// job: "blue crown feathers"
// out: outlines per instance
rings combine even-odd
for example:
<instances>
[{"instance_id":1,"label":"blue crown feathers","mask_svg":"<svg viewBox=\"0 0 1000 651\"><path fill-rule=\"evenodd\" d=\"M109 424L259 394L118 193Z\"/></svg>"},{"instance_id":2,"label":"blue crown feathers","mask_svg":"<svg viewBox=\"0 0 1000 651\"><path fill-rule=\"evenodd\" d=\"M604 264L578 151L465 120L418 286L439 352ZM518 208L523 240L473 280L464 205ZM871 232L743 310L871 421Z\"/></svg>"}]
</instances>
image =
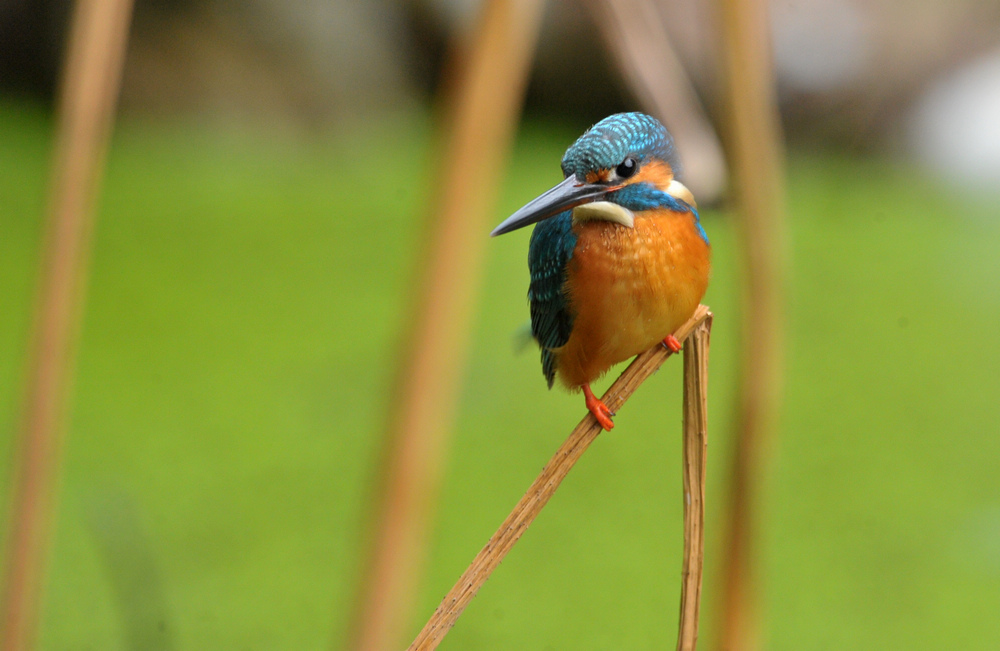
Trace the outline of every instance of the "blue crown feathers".
<instances>
[{"instance_id":1,"label":"blue crown feathers","mask_svg":"<svg viewBox=\"0 0 1000 651\"><path fill-rule=\"evenodd\" d=\"M640 163L647 158L654 157L667 162L674 172L676 178L679 174L679 165L672 137L658 120L643 113L633 112L612 115L595 124L569 147L562 160L562 168L565 175L574 174L582 181L588 171L614 168L630 156L636 158Z\"/></svg>"}]
</instances>

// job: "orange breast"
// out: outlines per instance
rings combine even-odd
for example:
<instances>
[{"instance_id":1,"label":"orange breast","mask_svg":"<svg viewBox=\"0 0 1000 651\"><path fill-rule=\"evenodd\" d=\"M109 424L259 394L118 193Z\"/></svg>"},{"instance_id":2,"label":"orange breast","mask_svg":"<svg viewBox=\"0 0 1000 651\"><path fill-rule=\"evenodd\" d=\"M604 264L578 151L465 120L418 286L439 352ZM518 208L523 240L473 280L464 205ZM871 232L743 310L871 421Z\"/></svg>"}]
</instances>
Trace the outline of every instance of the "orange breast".
<instances>
[{"instance_id":1,"label":"orange breast","mask_svg":"<svg viewBox=\"0 0 1000 651\"><path fill-rule=\"evenodd\" d=\"M574 388L598 378L613 365L646 350L676 330L695 310L707 288L710 265L710 249L693 224L694 215L662 209L636 213L634 229L605 221L586 221L574 226L578 240L567 274L567 292L575 318L570 338L564 346L557 350L557 372L565 386Z\"/></svg>"}]
</instances>

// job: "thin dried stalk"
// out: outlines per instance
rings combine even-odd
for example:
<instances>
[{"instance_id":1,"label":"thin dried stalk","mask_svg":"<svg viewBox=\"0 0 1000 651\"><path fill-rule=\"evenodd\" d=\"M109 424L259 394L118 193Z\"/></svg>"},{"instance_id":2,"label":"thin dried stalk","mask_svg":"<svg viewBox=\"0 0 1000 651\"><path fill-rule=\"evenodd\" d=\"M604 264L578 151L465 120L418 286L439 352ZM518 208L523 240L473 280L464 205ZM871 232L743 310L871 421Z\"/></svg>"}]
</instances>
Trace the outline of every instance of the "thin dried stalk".
<instances>
[{"instance_id":1,"label":"thin dried stalk","mask_svg":"<svg viewBox=\"0 0 1000 651\"><path fill-rule=\"evenodd\" d=\"M684 506L684 550L677 650L682 651L694 651L697 641L704 554L704 514L707 442L707 419L708 357L712 317L710 316L692 332L684 351L683 484Z\"/></svg>"},{"instance_id":2,"label":"thin dried stalk","mask_svg":"<svg viewBox=\"0 0 1000 651\"><path fill-rule=\"evenodd\" d=\"M442 601L410 646L408 651L430 651L435 649L471 600L549 500L569 471L602 430L593 415L588 414L576 427L542 471L510 514ZM658 345L636 357L603 396L603 401L612 412L618 411L635 390L660 367L671 353L664 347ZM711 314L706 306L698 306L694 315L673 334L679 341L684 342Z\"/></svg>"},{"instance_id":3,"label":"thin dried stalk","mask_svg":"<svg viewBox=\"0 0 1000 651\"><path fill-rule=\"evenodd\" d=\"M32 647L44 579L62 447L62 424L75 357L75 346L82 308L96 193L104 165L104 158L117 101L133 5L132 0L77 0L65 61L57 132L49 192L46 239L38 285L38 296L25 387L23 424L19 437L3 568L5 573L0 618L0 649L21 651Z\"/></svg>"},{"instance_id":4,"label":"thin dried stalk","mask_svg":"<svg viewBox=\"0 0 1000 651\"><path fill-rule=\"evenodd\" d=\"M785 232L783 172L784 167L766 0L719 0L728 114L728 146L734 183L739 243L743 253L744 307L743 353L727 503L728 523L722 548L726 554L721 566L719 648L729 651L752 651L759 647L755 606L759 592L756 582L754 564L759 485L766 462L766 453L775 428L781 393Z\"/></svg>"},{"instance_id":5,"label":"thin dried stalk","mask_svg":"<svg viewBox=\"0 0 1000 651\"><path fill-rule=\"evenodd\" d=\"M486 218L495 200L498 177L515 132L542 16L543 3L539 0L490 0L482 5L479 23L459 62L460 68L451 88L444 157L435 183L436 197L431 201L428 245L411 295L416 297L409 322L411 326L388 417L386 451L379 482L380 493L370 550L347 648L357 651L381 651L397 648L402 642L425 554L427 528L432 517L460 384L488 230Z\"/></svg>"},{"instance_id":6,"label":"thin dried stalk","mask_svg":"<svg viewBox=\"0 0 1000 651\"><path fill-rule=\"evenodd\" d=\"M671 42L667 28L667 21L673 19L664 0L591 0L588 4L596 19L596 23L624 78L643 107L667 126L674 138L679 151L684 152L684 182L703 205L716 201L724 189L727 174L725 158L721 143Z\"/></svg>"}]
</instances>

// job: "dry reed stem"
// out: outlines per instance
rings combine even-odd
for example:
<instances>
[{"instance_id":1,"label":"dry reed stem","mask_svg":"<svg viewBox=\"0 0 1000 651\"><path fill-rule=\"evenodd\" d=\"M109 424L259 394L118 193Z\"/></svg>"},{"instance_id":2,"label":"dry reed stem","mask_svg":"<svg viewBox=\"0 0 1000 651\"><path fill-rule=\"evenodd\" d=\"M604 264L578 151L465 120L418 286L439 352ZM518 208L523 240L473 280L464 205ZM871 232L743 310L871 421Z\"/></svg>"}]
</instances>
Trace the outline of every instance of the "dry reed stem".
<instances>
[{"instance_id":1,"label":"dry reed stem","mask_svg":"<svg viewBox=\"0 0 1000 651\"><path fill-rule=\"evenodd\" d=\"M436 503L443 456L446 452L479 284L481 263L489 229L486 219L495 201L502 165L513 140L544 6L540 0L489 0L482 5L478 25L457 59L457 74L445 84L449 102L443 157L433 186L436 196L430 203L429 236L413 291L409 333L387 420L386 452L379 480L380 493L367 568L363 576L348 647L354 651L386 651L402 643L424 557L426 534Z\"/></svg>"},{"instance_id":2,"label":"dry reed stem","mask_svg":"<svg viewBox=\"0 0 1000 651\"><path fill-rule=\"evenodd\" d=\"M95 199L114 116L132 12L132 0L79 0L75 7L63 71L57 131L49 189L46 231L24 396L23 419L15 460L5 552L0 638L0 650L20 651L33 646L55 507L62 443L61 433L83 301Z\"/></svg>"},{"instance_id":3,"label":"dry reed stem","mask_svg":"<svg viewBox=\"0 0 1000 651\"><path fill-rule=\"evenodd\" d=\"M435 649L471 600L549 500L569 471L602 430L593 415L588 414L576 427L542 471L512 511L443 600L410 646L408 651L430 651ZM671 353L663 346L658 345L636 357L603 396L603 401L613 413L618 411L635 390L660 367ZM701 304L696 310L693 316L673 334L682 343L712 315L707 307Z\"/></svg>"},{"instance_id":4,"label":"dry reed stem","mask_svg":"<svg viewBox=\"0 0 1000 651\"><path fill-rule=\"evenodd\" d=\"M635 96L645 108L667 126L676 141L678 151L684 152L684 182L703 205L716 201L724 189L727 172L722 144L705 112L692 83L671 43L667 29L667 21L673 18L664 0L591 0L588 4L607 45Z\"/></svg>"},{"instance_id":5,"label":"dry reed stem","mask_svg":"<svg viewBox=\"0 0 1000 651\"><path fill-rule=\"evenodd\" d=\"M734 183L738 233L744 268L742 355L732 463L726 509L728 521L722 547L726 556L721 565L719 648L728 651L751 651L758 647L756 602L759 594L754 567L758 489L777 416L781 387L783 320L782 316L785 239L783 173L784 169L766 0L719 0L728 114L728 146Z\"/></svg>"},{"instance_id":6,"label":"dry reed stem","mask_svg":"<svg viewBox=\"0 0 1000 651\"><path fill-rule=\"evenodd\" d=\"M682 651L694 651L697 643L704 554L704 517L707 441L707 405L709 344L712 320L710 316L693 331L684 349L683 480L684 510L684 550L677 650Z\"/></svg>"}]
</instances>

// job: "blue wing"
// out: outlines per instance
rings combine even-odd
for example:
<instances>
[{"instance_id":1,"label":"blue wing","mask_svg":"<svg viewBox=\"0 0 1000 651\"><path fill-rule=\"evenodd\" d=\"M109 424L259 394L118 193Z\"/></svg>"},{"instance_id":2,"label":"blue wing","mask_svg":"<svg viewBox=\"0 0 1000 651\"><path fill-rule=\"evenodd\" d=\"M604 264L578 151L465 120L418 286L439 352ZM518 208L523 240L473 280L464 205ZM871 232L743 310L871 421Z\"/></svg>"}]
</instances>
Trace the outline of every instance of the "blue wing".
<instances>
[{"instance_id":1,"label":"blue wing","mask_svg":"<svg viewBox=\"0 0 1000 651\"><path fill-rule=\"evenodd\" d=\"M574 317L569 307L565 289L568 262L572 257L577 238L572 229L571 211L567 211L541 222L535 226L530 240L528 261L531 280L528 295L530 306L532 333L541 348L541 360L544 374L551 389L555 374L555 357L552 349L563 346L568 340L572 329Z\"/></svg>"}]
</instances>

